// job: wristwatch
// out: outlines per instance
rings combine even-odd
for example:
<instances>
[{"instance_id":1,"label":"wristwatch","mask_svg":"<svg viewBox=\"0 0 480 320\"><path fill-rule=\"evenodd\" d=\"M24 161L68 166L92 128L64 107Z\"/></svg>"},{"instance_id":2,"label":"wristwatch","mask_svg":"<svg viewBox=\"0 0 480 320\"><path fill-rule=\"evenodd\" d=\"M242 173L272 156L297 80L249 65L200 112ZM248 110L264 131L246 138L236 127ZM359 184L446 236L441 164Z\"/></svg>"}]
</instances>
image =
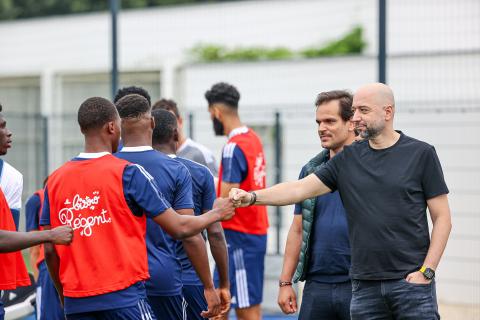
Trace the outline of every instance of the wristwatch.
<instances>
[{"instance_id":1,"label":"wristwatch","mask_svg":"<svg viewBox=\"0 0 480 320\"><path fill-rule=\"evenodd\" d=\"M433 280L435 277L435 271L432 269L425 266L422 266L419 271L422 273L426 280Z\"/></svg>"}]
</instances>

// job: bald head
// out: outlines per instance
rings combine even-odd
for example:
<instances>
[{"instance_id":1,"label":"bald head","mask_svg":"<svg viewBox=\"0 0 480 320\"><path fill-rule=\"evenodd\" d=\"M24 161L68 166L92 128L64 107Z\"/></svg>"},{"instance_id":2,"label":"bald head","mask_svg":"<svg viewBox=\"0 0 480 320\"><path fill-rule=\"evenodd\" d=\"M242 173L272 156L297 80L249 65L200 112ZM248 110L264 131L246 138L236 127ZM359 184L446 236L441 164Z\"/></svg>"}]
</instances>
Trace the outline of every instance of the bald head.
<instances>
[{"instance_id":1,"label":"bald head","mask_svg":"<svg viewBox=\"0 0 480 320\"><path fill-rule=\"evenodd\" d=\"M386 106L390 106L395 107L394 95L392 89L388 86L382 83L371 83L360 87L356 92L354 96L362 100L367 98L371 102L378 106L382 107Z\"/></svg>"},{"instance_id":2,"label":"bald head","mask_svg":"<svg viewBox=\"0 0 480 320\"><path fill-rule=\"evenodd\" d=\"M356 129L360 132L360 136L365 139L372 139L380 135L382 132L393 131L393 121L395 110L395 105L393 92L389 86L381 83L372 83L360 87L354 94L352 106L354 113L352 120L356 124Z\"/></svg>"}]
</instances>

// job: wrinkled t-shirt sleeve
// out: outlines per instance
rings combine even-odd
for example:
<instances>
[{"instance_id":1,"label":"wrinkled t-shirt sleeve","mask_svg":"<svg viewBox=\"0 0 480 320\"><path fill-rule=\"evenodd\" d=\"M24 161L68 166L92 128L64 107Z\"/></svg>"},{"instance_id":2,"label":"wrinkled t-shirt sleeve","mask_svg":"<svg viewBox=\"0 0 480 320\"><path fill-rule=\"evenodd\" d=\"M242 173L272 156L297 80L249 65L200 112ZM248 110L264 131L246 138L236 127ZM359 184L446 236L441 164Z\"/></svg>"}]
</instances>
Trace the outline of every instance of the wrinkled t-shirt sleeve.
<instances>
[{"instance_id":1,"label":"wrinkled t-shirt sleeve","mask_svg":"<svg viewBox=\"0 0 480 320\"><path fill-rule=\"evenodd\" d=\"M430 147L426 149L424 155L422 159L421 167L423 168L422 180L422 184L424 195L427 200L443 194L448 194L449 192L448 188L445 182L443 173L441 165L438 157L434 147L430 145Z\"/></svg>"},{"instance_id":2,"label":"wrinkled t-shirt sleeve","mask_svg":"<svg viewBox=\"0 0 480 320\"><path fill-rule=\"evenodd\" d=\"M337 186L338 177L339 173L339 169L342 165L344 157L344 152L342 151L331 159L323 166L317 169L314 173L332 192L336 191L338 187Z\"/></svg>"}]
</instances>

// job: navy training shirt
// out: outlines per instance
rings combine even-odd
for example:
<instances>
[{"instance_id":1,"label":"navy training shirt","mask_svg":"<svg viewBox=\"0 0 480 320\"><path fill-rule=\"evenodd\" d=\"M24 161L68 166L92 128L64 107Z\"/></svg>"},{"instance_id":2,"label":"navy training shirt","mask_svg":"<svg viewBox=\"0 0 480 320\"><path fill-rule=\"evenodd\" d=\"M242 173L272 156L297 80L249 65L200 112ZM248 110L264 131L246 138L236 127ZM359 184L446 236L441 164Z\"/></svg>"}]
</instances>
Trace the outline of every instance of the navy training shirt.
<instances>
[{"instance_id":1,"label":"navy training shirt","mask_svg":"<svg viewBox=\"0 0 480 320\"><path fill-rule=\"evenodd\" d=\"M339 283L349 281L350 257L350 248L348 234L348 227L345 210L342 203L338 191L316 197L314 222L312 227L310 241L310 258L307 268L307 280L311 280L323 283ZM302 214L302 203L296 203L294 211L295 215ZM305 167L303 167L298 178L301 179L305 177Z\"/></svg>"},{"instance_id":2,"label":"navy training shirt","mask_svg":"<svg viewBox=\"0 0 480 320\"><path fill-rule=\"evenodd\" d=\"M213 204L216 198L216 194L213 176L208 168L205 166L184 158L178 157L172 157L184 165L190 172L192 179L192 191L195 210L194 208L195 215L200 215L204 212L213 209ZM177 241L177 256L180 260L182 267L182 280L184 285L202 285L202 284L191 263L184 249L181 241Z\"/></svg>"},{"instance_id":3,"label":"navy training shirt","mask_svg":"<svg viewBox=\"0 0 480 320\"><path fill-rule=\"evenodd\" d=\"M137 165L129 165L125 167L122 178L124 195L127 203L131 209L133 214L141 214L145 213L147 217L154 217L162 213L171 206L165 200L153 181L143 173L144 169ZM118 309L133 306L138 303L139 298L146 298L146 292L144 282L138 282L133 285L125 289L91 297L76 298L64 297L64 310L65 314L72 314L113 309ZM50 210L48 196L48 181L47 183L40 222L40 225L50 225ZM71 161L80 161L94 158L98 158L109 153L82 153Z\"/></svg>"},{"instance_id":4,"label":"navy training shirt","mask_svg":"<svg viewBox=\"0 0 480 320\"><path fill-rule=\"evenodd\" d=\"M120 158L130 162L140 164L154 179L159 189L174 210L187 209L194 209L192 197L192 180L189 171L184 165L162 153L155 150L148 146L142 146L140 147L123 147L121 151L114 155ZM180 262L176 255L176 241L165 232L160 226L150 219L147 219L147 234L146 241L147 245L150 279L146 281L147 295L152 296L165 296L180 295L182 291L182 282L181 275L182 271Z\"/></svg>"},{"instance_id":5,"label":"navy training shirt","mask_svg":"<svg viewBox=\"0 0 480 320\"><path fill-rule=\"evenodd\" d=\"M240 183L247 178L248 170L248 164L245 156L242 150L235 143L231 142L226 145L225 146L222 153L222 181L229 183Z\"/></svg>"},{"instance_id":6,"label":"navy training shirt","mask_svg":"<svg viewBox=\"0 0 480 320\"><path fill-rule=\"evenodd\" d=\"M33 194L33 195L29 197L27 201L25 206L26 218L26 231L28 232L32 231L39 230L39 213L40 215L41 202L40 198L37 194Z\"/></svg>"}]
</instances>

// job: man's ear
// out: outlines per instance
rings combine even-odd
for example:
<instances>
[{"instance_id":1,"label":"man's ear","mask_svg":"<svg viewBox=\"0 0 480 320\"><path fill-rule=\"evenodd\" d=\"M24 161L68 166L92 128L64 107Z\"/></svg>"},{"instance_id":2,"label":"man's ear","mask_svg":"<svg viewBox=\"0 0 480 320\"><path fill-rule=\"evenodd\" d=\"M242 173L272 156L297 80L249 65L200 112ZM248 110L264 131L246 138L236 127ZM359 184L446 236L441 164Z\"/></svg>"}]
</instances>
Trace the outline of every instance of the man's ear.
<instances>
[{"instance_id":1,"label":"man's ear","mask_svg":"<svg viewBox=\"0 0 480 320\"><path fill-rule=\"evenodd\" d=\"M108 134L115 134L115 122L113 121L109 121L111 122L108 122L105 126Z\"/></svg>"},{"instance_id":2,"label":"man's ear","mask_svg":"<svg viewBox=\"0 0 480 320\"><path fill-rule=\"evenodd\" d=\"M222 118L222 113L220 109L220 107L217 106L213 107L215 119L216 117L219 120L223 119Z\"/></svg>"},{"instance_id":3,"label":"man's ear","mask_svg":"<svg viewBox=\"0 0 480 320\"><path fill-rule=\"evenodd\" d=\"M179 141L179 128L177 127L174 131L173 138L176 143L180 142Z\"/></svg>"},{"instance_id":4,"label":"man's ear","mask_svg":"<svg viewBox=\"0 0 480 320\"><path fill-rule=\"evenodd\" d=\"M354 122L350 120L348 120L348 131L350 132L354 132L355 126Z\"/></svg>"},{"instance_id":5,"label":"man's ear","mask_svg":"<svg viewBox=\"0 0 480 320\"><path fill-rule=\"evenodd\" d=\"M393 118L394 114L394 107L390 105L389 105L385 107L385 120L389 121L390 120Z\"/></svg>"},{"instance_id":6,"label":"man's ear","mask_svg":"<svg viewBox=\"0 0 480 320\"><path fill-rule=\"evenodd\" d=\"M155 127L156 126L154 117L153 116L150 118L151 122L151 129L153 130Z\"/></svg>"}]
</instances>

